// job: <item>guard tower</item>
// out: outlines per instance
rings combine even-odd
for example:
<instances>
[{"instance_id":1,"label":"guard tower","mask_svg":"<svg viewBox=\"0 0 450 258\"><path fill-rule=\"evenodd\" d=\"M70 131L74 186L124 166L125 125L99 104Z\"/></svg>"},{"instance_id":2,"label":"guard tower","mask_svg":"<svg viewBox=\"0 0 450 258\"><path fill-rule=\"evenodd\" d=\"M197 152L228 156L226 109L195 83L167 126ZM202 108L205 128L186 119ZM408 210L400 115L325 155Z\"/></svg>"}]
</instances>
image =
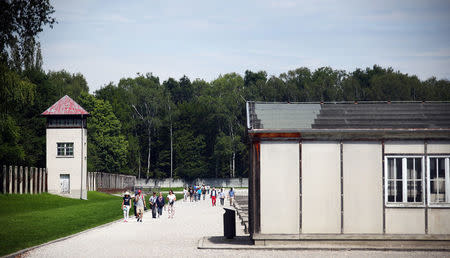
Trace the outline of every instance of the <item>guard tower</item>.
<instances>
[{"instance_id":1,"label":"guard tower","mask_svg":"<svg viewBox=\"0 0 450 258\"><path fill-rule=\"evenodd\" d=\"M48 174L48 192L54 194L72 198L87 199L87 128L87 116L91 115L72 99L66 95L59 100L44 112L40 115L47 117L46 130L46 162Z\"/></svg>"}]
</instances>

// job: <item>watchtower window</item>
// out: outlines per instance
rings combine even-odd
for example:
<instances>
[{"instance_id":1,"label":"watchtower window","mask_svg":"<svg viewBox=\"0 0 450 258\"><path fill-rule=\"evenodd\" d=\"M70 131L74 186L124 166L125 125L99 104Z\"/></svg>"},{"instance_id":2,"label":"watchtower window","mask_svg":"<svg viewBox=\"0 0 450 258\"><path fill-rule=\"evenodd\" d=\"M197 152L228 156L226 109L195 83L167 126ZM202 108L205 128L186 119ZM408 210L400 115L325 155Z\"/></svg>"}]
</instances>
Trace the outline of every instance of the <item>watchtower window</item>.
<instances>
[{"instance_id":1,"label":"watchtower window","mask_svg":"<svg viewBox=\"0 0 450 258\"><path fill-rule=\"evenodd\" d=\"M74 152L74 150L73 143L57 143L57 156L63 157L64 156L73 156Z\"/></svg>"}]
</instances>

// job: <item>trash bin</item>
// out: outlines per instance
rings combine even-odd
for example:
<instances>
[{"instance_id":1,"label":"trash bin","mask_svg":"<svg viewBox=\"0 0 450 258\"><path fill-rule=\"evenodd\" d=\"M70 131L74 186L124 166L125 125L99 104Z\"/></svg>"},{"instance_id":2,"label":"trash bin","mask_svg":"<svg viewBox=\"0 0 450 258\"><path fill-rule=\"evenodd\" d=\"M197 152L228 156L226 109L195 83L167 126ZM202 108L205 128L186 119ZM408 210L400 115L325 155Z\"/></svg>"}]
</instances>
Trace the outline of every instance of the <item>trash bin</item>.
<instances>
[{"instance_id":1,"label":"trash bin","mask_svg":"<svg viewBox=\"0 0 450 258\"><path fill-rule=\"evenodd\" d=\"M236 227L235 214L235 210L224 208L225 212L223 216L224 226L224 235L227 239L231 239L235 237L236 235Z\"/></svg>"}]
</instances>

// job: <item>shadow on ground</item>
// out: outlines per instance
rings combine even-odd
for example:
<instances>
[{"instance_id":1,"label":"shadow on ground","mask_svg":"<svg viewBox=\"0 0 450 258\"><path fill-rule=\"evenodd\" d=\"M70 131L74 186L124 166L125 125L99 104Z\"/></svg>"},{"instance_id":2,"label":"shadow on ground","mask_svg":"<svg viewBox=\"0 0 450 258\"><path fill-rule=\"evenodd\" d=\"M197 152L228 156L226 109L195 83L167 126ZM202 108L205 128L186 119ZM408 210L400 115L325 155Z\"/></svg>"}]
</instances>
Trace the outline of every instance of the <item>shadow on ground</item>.
<instances>
[{"instance_id":1,"label":"shadow on ground","mask_svg":"<svg viewBox=\"0 0 450 258\"><path fill-rule=\"evenodd\" d=\"M223 236L212 236L210 237L206 237L205 240L212 244L219 245L237 245L241 246L246 245L253 245L253 241L251 240L249 236L236 236L236 237L232 239L228 239Z\"/></svg>"}]
</instances>

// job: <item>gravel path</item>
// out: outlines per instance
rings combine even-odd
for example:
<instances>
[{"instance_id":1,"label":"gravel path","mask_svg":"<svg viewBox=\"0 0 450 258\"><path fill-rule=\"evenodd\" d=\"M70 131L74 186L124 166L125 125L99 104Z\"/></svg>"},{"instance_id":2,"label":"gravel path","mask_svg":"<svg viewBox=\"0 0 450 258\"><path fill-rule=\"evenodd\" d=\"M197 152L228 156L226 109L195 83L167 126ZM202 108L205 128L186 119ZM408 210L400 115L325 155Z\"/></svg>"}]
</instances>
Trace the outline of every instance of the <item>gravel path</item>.
<instances>
[{"instance_id":1,"label":"gravel path","mask_svg":"<svg viewBox=\"0 0 450 258\"><path fill-rule=\"evenodd\" d=\"M175 205L176 211L174 219L167 219L167 211L163 211L163 217L159 219L151 219L151 212L145 213L142 224L132 220L128 223L116 222L104 227L98 228L65 240L47 245L33 250L25 254L26 257L169 257L203 257L208 256L231 257L259 257L263 256L276 257L361 257L365 256L378 257L394 256L401 257L440 257L449 256L449 253L435 252L389 252L367 251L291 251L251 250L203 250L197 249L199 239L205 236L223 236L223 210L221 206L211 207L210 200L194 203L177 201ZM242 228L237 225L237 235L244 235Z\"/></svg>"}]
</instances>

